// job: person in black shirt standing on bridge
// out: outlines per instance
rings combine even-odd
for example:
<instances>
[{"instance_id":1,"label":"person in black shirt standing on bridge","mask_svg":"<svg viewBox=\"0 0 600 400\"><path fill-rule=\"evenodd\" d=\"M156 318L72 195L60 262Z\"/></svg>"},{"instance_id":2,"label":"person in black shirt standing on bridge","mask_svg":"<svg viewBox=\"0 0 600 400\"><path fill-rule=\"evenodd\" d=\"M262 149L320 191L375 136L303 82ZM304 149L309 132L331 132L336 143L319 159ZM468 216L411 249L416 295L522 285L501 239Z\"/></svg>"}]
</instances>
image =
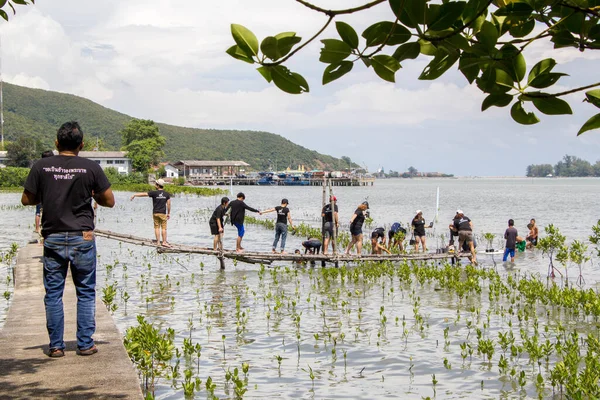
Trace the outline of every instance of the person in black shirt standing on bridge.
<instances>
[{"instance_id":1,"label":"person in black shirt standing on bridge","mask_svg":"<svg viewBox=\"0 0 600 400\"><path fill-rule=\"evenodd\" d=\"M44 209L41 233L44 238L43 269L43 279L45 290L44 300L48 333L50 342L48 356L53 357L63 357L65 352L63 295L69 264L73 282L76 288L77 302L77 351L79 355L88 356L98 352L92 336L95 332L96 276L96 246L94 236L94 213L91 202L92 198L101 206L113 208L115 202L110 183L100 166L91 160L77 156L83 147L83 133L78 123L74 121L62 124L57 133L56 146L59 152L56 156L41 159L33 165L25 183L21 201L23 205L33 205L42 204Z\"/></svg>"},{"instance_id":2,"label":"person in black shirt standing on bridge","mask_svg":"<svg viewBox=\"0 0 600 400\"><path fill-rule=\"evenodd\" d=\"M171 204L171 196L168 192L164 191L164 187L165 183L163 179L158 179L155 183L156 190L147 192L137 193L131 196L131 201L137 197L150 197L153 201L153 218L155 235L156 239L155 242L158 246L160 242L160 234L162 229L162 246L167 247L172 247L167 241L167 222L170 218Z\"/></svg>"},{"instance_id":3,"label":"person in black shirt standing on bridge","mask_svg":"<svg viewBox=\"0 0 600 400\"><path fill-rule=\"evenodd\" d=\"M236 195L237 199L230 202L228 206L225 211L231 210L231 224L237 227L238 235L236 242L236 251L241 252L244 250L241 244L245 231L244 225L245 215L245 211L247 210L261 214L260 210L250 207L244 202L245 198L245 194L241 192Z\"/></svg>"},{"instance_id":4,"label":"person in black shirt standing on bridge","mask_svg":"<svg viewBox=\"0 0 600 400\"><path fill-rule=\"evenodd\" d=\"M281 206L277 206L273 208L263 211L262 214L263 214L275 211L277 214L277 218L275 228L275 237L272 249L273 253L275 253L280 237L281 239L281 253L285 253L285 248L288 230L287 222L289 221L291 228L295 230L292 220L290 211L288 207L289 202L285 197L281 202Z\"/></svg>"},{"instance_id":5,"label":"person in black shirt standing on bridge","mask_svg":"<svg viewBox=\"0 0 600 400\"><path fill-rule=\"evenodd\" d=\"M352 238L347 248L346 249L345 254L350 254L350 251L355 244L356 246L357 253L359 256L362 252L363 236L362 227L365 220L365 212L369 209L369 205L367 201L365 201L359 205L352 216L350 222L350 231Z\"/></svg>"},{"instance_id":6,"label":"person in black shirt standing on bridge","mask_svg":"<svg viewBox=\"0 0 600 400\"><path fill-rule=\"evenodd\" d=\"M324 241L323 244L323 254L327 254L328 250L329 242L332 241L332 250L335 254L335 245L332 239L339 226L338 211L337 198L334 196L330 196L330 203L324 206L322 210L322 220L323 224L322 229Z\"/></svg>"}]
</instances>

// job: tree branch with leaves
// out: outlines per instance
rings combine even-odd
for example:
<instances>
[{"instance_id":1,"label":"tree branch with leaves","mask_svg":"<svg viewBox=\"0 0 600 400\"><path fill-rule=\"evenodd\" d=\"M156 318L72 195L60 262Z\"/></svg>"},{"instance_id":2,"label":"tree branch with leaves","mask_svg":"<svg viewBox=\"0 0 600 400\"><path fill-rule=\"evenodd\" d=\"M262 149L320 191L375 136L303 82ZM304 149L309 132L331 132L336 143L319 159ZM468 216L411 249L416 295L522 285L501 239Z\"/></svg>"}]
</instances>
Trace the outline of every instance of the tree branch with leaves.
<instances>
[{"instance_id":1,"label":"tree branch with leaves","mask_svg":"<svg viewBox=\"0 0 600 400\"><path fill-rule=\"evenodd\" d=\"M600 82L587 84L575 89L551 93L550 88L567 74L553 71L558 63L552 58L541 60L528 69L526 49L533 43L544 41L552 44L554 49L571 47L583 51L600 50L599 0L534 1L530 0L449 0L440 4L422 0L375 0L353 8L338 10L329 10L304 0L294 0L299 4L327 17L325 24L310 38L304 42L295 32L285 32L264 38L260 43L255 35L246 27L236 24L230 25L235 44L226 51L233 57L258 66L259 73L268 81L287 93L298 94L309 91L309 84L303 76L288 69L284 63L324 33L334 20L338 37L321 39L322 46L319 60L325 64L322 83L327 84L351 72L358 60L384 80L393 82L403 63L419 58L429 58L428 64L419 76L419 80L436 80L455 65L470 84L475 84L486 96L481 106L482 112L491 107L510 107L510 115L518 123L526 125L539 123L536 113L526 110L532 108L545 115L573 114L570 104L561 97L586 90L584 101L600 109L600 88ZM374 7L388 5L391 20L375 22L362 31L360 39L354 27L336 18L359 13ZM589 119L578 131L578 135L589 130L600 128L600 112ZM543 27L533 33L537 25Z\"/></svg>"}]
</instances>

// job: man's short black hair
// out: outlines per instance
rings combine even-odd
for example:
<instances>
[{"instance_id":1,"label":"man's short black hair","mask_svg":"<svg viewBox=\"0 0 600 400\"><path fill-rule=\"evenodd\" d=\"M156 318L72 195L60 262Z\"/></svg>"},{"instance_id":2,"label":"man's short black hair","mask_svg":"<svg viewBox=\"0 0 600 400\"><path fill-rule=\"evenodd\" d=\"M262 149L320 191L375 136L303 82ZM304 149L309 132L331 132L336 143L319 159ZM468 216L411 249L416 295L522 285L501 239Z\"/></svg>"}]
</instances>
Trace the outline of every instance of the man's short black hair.
<instances>
[{"instance_id":1,"label":"man's short black hair","mask_svg":"<svg viewBox=\"0 0 600 400\"><path fill-rule=\"evenodd\" d=\"M510 226L514 226L514 221L513 219L509 219L508 221L508 225Z\"/></svg>"},{"instance_id":2,"label":"man's short black hair","mask_svg":"<svg viewBox=\"0 0 600 400\"><path fill-rule=\"evenodd\" d=\"M243 192L239 192L236 197L239 198L245 199L245 196Z\"/></svg>"},{"instance_id":3,"label":"man's short black hair","mask_svg":"<svg viewBox=\"0 0 600 400\"><path fill-rule=\"evenodd\" d=\"M229 202L229 198L227 197L222 197L221 201L221 205L224 205L228 203Z\"/></svg>"},{"instance_id":4,"label":"man's short black hair","mask_svg":"<svg viewBox=\"0 0 600 400\"><path fill-rule=\"evenodd\" d=\"M52 150L48 150L41 153L41 158L45 158L54 156L54 152Z\"/></svg>"},{"instance_id":5,"label":"man's short black hair","mask_svg":"<svg viewBox=\"0 0 600 400\"><path fill-rule=\"evenodd\" d=\"M76 150L80 147L83 142L83 133L77 121L71 121L63 124L58 130L57 134L57 138L58 146L59 150Z\"/></svg>"}]
</instances>

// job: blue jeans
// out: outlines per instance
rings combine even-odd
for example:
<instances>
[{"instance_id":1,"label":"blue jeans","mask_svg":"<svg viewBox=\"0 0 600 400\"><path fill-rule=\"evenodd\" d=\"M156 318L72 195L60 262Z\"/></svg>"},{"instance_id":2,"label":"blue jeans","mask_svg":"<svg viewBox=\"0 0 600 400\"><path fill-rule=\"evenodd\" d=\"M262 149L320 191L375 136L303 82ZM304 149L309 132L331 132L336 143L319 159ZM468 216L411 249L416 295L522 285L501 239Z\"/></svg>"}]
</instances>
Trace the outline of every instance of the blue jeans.
<instances>
[{"instance_id":1,"label":"blue jeans","mask_svg":"<svg viewBox=\"0 0 600 400\"><path fill-rule=\"evenodd\" d=\"M513 249L505 248L505 250L503 256L503 262L506 261L507 261L509 254L511 258L514 258L515 254L515 249Z\"/></svg>"},{"instance_id":2,"label":"blue jeans","mask_svg":"<svg viewBox=\"0 0 600 400\"><path fill-rule=\"evenodd\" d=\"M49 234L44 241L44 255L43 259L44 267L44 284L46 292L44 299L48 332L50 341L49 348L54 349L65 349L65 344L63 339L64 327L63 295L68 266L70 262L72 279L76 289L77 301L77 348L82 349L91 348L94 344L92 337L95 331L96 244L94 240L87 240L73 232L64 232Z\"/></svg>"},{"instance_id":3,"label":"blue jeans","mask_svg":"<svg viewBox=\"0 0 600 400\"><path fill-rule=\"evenodd\" d=\"M275 227L275 238L273 244L273 250L276 250L276 248L280 238L281 236L281 250L283 251L285 248L288 230L287 228L287 224L281 223L277 223Z\"/></svg>"}]
</instances>

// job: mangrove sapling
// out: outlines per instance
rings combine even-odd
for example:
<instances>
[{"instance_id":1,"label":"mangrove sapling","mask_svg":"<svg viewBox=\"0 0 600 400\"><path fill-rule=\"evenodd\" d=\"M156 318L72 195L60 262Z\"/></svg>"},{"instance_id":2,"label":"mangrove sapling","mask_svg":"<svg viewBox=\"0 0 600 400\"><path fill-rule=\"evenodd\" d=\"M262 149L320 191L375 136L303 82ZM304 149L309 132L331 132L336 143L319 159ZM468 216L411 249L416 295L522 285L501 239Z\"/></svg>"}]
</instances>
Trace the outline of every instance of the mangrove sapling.
<instances>
[{"instance_id":1,"label":"mangrove sapling","mask_svg":"<svg viewBox=\"0 0 600 400\"><path fill-rule=\"evenodd\" d=\"M565 236L560 233L559 229L552 224L546 226L545 229L546 236L539 239L537 247L542 250L542 253L548 255L549 261L548 276L554 278L555 276L554 271L558 271L562 277L562 273L554 266L553 261L555 253L564 245L566 239Z\"/></svg>"},{"instance_id":2,"label":"mangrove sapling","mask_svg":"<svg viewBox=\"0 0 600 400\"><path fill-rule=\"evenodd\" d=\"M493 242L496 236L495 234L489 233L484 233L483 236L484 240L487 242L486 251L487 252L493 252L494 250L493 246Z\"/></svg>"},{"instance_id":3,"label":"mangrove sapling","mask_svg":"<svg viewBox=\"0 0 600 400\"><path fill-rule=\"evenodd\" d=\"M595 224L597 225L592 226L592 233L589 237L590 242L595 245L597 256L600 257L600 220Z\"/></svg>"},{"instance_id":4,"label":"mangrove sapling","mask_svg":"<svg viewBox=\"0 0 600 400\"><path fill-rule=\"evenodd\" d=\"M567 286L569 281L568 278L568 272L569 252L569 248L565 245L561 245L558 250L556 254L556 260L564 267L565 271L565 282Z\"/></svg>"},{"instance_id":5,"label":"mangrove sapling","mask_svg":"<svg viewBox=\"0 0 600 400\"><path fill-rule=\"evenodd\" d=\"M160 333L159 329L145 320L140 314L137 318L138 326L128 328L124 337L123 342L129 356L133 363L138 369L142 375L143 379L144 391L154 396L154 389L157 381L162 377L168 377L168 372L171 368L169 364L173 357L175 347L173 343L174 335L174 331L170 329L165 333Z\"/></svg>"},{"instance_id":6,"label":"mangrove sapling","mask_svg":"<svg viewBox=\"0 0 600 400\"><path fill-rule=\"evenodd\" d=\"M570 260L578 266L579 271L579 275L576 284L582 287L585 282L582 274L582 270L583 264L590 260L590 257L586 255L587 249L589 247L582 242L575 240L571 245L569 251L569 256Z\"/></svg>"}]
</instances>

